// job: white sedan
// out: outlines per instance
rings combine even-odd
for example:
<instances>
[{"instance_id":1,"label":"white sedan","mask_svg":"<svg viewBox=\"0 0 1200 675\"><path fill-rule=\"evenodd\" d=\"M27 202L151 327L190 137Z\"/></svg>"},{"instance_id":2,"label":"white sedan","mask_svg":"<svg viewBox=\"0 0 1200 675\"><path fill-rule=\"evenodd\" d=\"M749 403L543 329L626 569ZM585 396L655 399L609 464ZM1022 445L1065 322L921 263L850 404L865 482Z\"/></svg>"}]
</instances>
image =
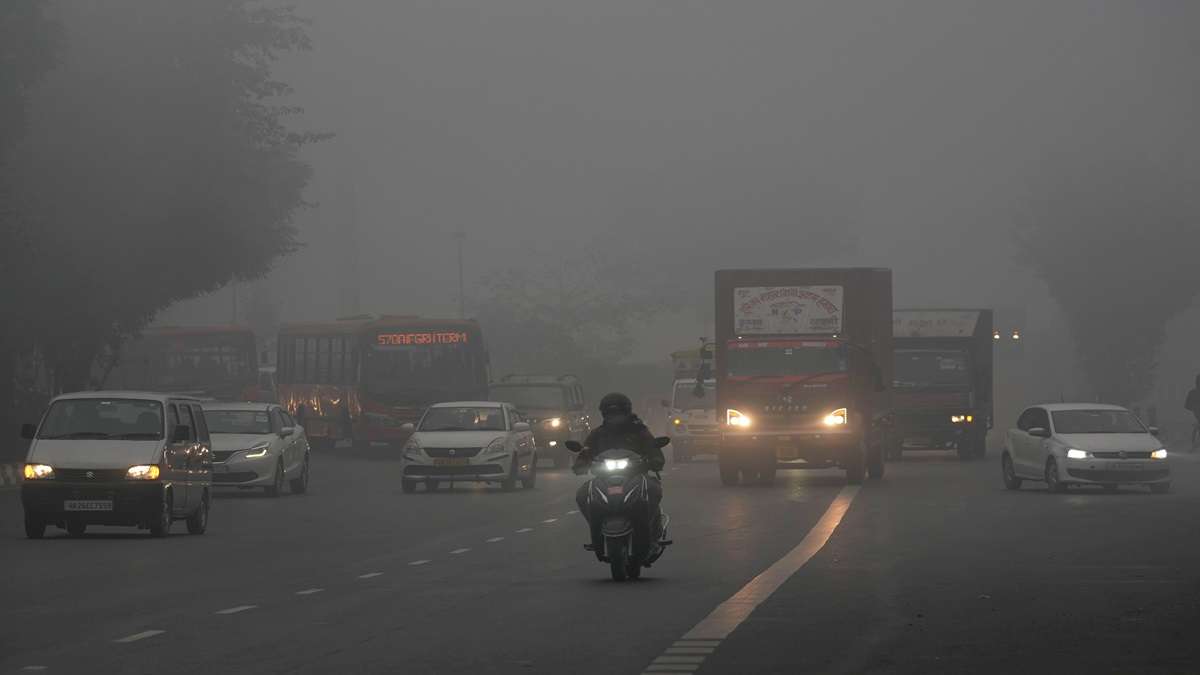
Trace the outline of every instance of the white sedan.
<instances>
[{"instance_id":1,"label":"white sedan","mask_svg":"<svg viewBox=\"0 0 1200 675\"><path fill-rule=\"evenodd\" d=\"M309 445L303 429L278 404L262 403L204 403L203 408L212 440L213 454L213 484L243 488L263 488L268 496L280 496L286 484L294 495L307 492L310 474Z\"/></svg>"},{"instance_id":2,"label":"white sedan","mask_svg":"<svg viewBox=\"0 0 1200 675\"><path fill-rule=\"evenodd\" d=\"M427 491L433 491L443 482L497 482L506 490L515 489L518 480L525 489L533 488L536 481L536 447L530 427L510 404L494 402L450 402L436 404L428 408L416 426L408 425L413 431L402 452L402 488L404 492L413 492L419 482L424 482Z\"/></svg>"},{"instance_id":3,"label":"white sedan","mask_svg":"<svg viewBox=\"0 0 1200 675\"><path fill-rule=\"evenodd\" d=\"M1157 436L1157 429L1145 426L1130 410L1114 405L1061 403L1030 407L1019 416L1016 428L1008 430L1001 461L1004 483L1009 490L1019 489L1023 480L1044 481L1051 492L1065 492L1070 485L1092 484L1114 491L1119 484L1146 484L1155 493L1169 492L1171 474L1166 450Z\"/></svg>"}]
</instances>

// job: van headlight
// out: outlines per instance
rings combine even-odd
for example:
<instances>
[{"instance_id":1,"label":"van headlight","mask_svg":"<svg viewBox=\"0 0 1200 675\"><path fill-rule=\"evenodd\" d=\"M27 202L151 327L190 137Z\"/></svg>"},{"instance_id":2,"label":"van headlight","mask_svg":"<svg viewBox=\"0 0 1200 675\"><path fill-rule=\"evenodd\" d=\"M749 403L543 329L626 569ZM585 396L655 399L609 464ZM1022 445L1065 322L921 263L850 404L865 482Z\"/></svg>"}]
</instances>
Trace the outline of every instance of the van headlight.
<instances>
[{"instance_id":1,"label":"van headlight","mask_svg":"<svg viewBox=\"0 0 1200 675\"><path fill-rule=\"evenodd\" d=\"M826 415L823 420L824 425L832 427L837 426L843 426L847 424L848 411L847 408L839 408Z\"/></svg>"},{"instance_id":2,"label":"van headlight","mask_svg":"<svg viewBox=\"0 0 1200 675\"><path fill-rule=\"evenodd\" d=\"M1068 459L1078 460L1087 459L1089 454L1085 451L1078 449L1067 449L1066 455Z\"/></svg>"},{"instance_id":3,"label":"van headlight","mask_svg":"<svg viewBox=\"0 0 1200 675\"><path fill-rule=\"evenodd\" d=\"M1163 448L1153 451L1150 455L1152 459L1167 459L1168 453L1167 449Z\"/></svg>"},{"instance_id":4,"label":"van headlight","mask_svg":"<svg viewBox=\"0 0 1200 675\"><path fill-rule=\"evenodd\" d=\"M727 409L726 419L729 426L746 428L751 426L752 422L751 418L748 416L735 409Z\"/></svg>"},{"instance_id":5,"label":"van headlight","mask_svg":"<svg viewBox=\"0 0 1200 675\"><path fill-rule=\"evenodd\" d=\"M157 480L160 476L161 471L159 465L138 465L130 467L127 471L126 478L132 480Z\"/></svg>"},{"instance_id":6,"label":"van headlight","mask_svg":"<svg viewBox=\"0 0 1200 675\"><path fill-rule=\"evenodd\" d=\"M244 457L250 459L262 458L262 457L266 456L270 446L270 441L265 441L254 445L245 451Z\"/></svg>"},{"instance_id":7,"label":"van headlight","mask_svg":"<svg viewBox=\"0 0 1200 675\"><path fill-rule=\"evenodd\" d=\"M51 466L43 464L25 464L23 470L23 475L26 480L45 480L54 478L54 471Z\"/></svg>"}]
</instances>

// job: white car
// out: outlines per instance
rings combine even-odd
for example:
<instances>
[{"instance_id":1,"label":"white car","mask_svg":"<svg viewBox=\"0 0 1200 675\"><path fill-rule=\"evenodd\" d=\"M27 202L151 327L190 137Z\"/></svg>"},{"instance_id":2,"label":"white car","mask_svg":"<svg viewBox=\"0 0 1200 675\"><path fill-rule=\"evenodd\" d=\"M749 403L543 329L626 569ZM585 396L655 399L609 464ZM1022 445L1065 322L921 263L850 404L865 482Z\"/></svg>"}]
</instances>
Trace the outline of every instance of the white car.
<instances>
[{"instance_id":1,"label":"white car","mask_svg":"<svg viewBox=\"0 0 1200 675\"><path fill-rule=\"evenodd\" d=\"M263 488L268 496L279 497L287 484L293 494L307 493L310 477L309 446L304 430L279 405L270 403L204 403L204 410L213 445L213 484L243 488Z\"/></svg>"},{"instance_id":2,"label":"white car","mask_svg":"<svg viewBox=\"0 0 1200 675\"><path fill-rule=\"evenodd\" d=\"M402 488L404 492L413 492L420 481L425 483L427 491L433 491L443 482L497 482L506 490L515 489L518 480L525 489L533 488L536 481L536 447L530 427L510 404L495 402L449 402L436 404L428 408L416 426L406 425L414 430L402 451Z\"/></svg>"},{"instance_id":3,"label":"white car","mask_svg":"<svg viewBox=\"0 0 1200 675\"><path fill-rule=\"evenodd\" d=\"M1072 485L1099 485L1114 491L1121 484L1147 484L1154 493L1169 492L1171 474L1166 450L1157 436L1157 429L1145 426L1130 410L1118 406L1086 403L1061 403L1030 407L1019 416L1016 428L1008 430L1001 461L1004 483L1009 490L1019 489L1023 480L1044 481L1051 492L1062 492Z\"/></svg>"}]
</instances>

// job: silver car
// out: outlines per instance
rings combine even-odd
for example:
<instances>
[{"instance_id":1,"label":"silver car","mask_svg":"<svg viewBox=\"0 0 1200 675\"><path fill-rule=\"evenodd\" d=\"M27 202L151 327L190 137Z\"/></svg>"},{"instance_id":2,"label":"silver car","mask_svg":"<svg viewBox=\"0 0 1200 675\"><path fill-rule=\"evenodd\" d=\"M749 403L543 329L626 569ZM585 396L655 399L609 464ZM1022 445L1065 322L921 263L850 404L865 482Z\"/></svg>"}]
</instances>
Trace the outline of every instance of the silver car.
<instances>
[{"instance_id":1,"label":"silver car","mask_svg":"<svg viewBox=\"0 0 1200 675\"><path fill-rule=\"evenodd\" d=\"M310 477L309 444L303 428L279 405L270 403L204 403L204 410L213 445L213 484L243 488L263 488L268 496L280 496L286 483L295 495L307 492Z\"/></svg>"}]
</instances>

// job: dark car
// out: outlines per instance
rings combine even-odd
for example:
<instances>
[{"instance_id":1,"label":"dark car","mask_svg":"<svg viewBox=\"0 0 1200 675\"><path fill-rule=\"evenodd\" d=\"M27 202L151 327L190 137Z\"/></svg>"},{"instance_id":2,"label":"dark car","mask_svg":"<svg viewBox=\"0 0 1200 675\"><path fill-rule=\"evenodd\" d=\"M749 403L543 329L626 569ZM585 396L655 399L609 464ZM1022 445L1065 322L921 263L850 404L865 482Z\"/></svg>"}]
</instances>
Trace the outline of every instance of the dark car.
<instances>
[{"instance_id":1,"label":"dark car","mask_svg":"<svg viewBox=\"0 0 1200 675\"><path fill-rule=\"evenodd\" d=\"M583 390L577 377L570 375L508 375L489 387L489 400L508 403L519 410L531 425L540 457L550 458L556 468L566 467L569 462L570 453L565 449L565 442L571 440L582 442L591 430L589 415L585 412Z\"/></svg>"}]
</instances>

